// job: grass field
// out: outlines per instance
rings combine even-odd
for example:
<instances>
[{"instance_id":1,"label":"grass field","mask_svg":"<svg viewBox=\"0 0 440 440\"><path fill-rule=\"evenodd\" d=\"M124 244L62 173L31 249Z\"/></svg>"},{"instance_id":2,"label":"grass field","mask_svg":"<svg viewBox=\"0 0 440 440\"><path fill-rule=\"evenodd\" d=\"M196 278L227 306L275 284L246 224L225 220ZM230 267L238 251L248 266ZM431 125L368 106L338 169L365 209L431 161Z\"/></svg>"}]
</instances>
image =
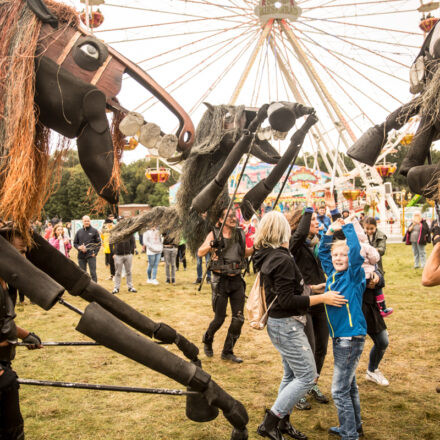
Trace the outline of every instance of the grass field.
<instances>
[{"instance_id":1,"label":"grass field","mask_svg":"<svg viewBox=\"0 0 440 440\"><path fill-rule=\"evenodd\" d=\"M440 380L440 288L423 288L420 283L421 270L413 270L411 248L401 244L389 245L384 262L387 285L385 292L387 302L396 312L386 320L390 335L390 345L380 369L391 382L389 388L381 388L364 379L371 339L367 341L358 370L358 379L366 440L440 440L440 395L434 391ZM22 386L21 390L21 404L27 440L61 439L70 440L121 439L128 440L191 439L215 440L229 439L232 428L222 415L212 422L199 424L185 418L185 397L176 397ZM20 377L27 378L150 387L184 388L169 379L102 347L47 348L33 352L18 347L14 367ZM223 362L219 357L227 326L219 330L214 344L215 356L211 360L200 354L204 369L231 394L245 404L250 418L248 426L250 439L261 438L255 432L265 407L274 403L282 373L280 357L271 344L266 332L251 330L245 322L242 335L236 347L236 353L246 360L240 365ZM159 268L159 286L146 285L146 257L143 253L134 258L134 280L138 293L128 294L124 279L119 297L154 320L168 323L201 347L201 337L212 317L209 284L198 293L193 283L195 277L195 265L191 260L187 271L178 271L176 286L165 284L163 262ZM79 317L59 304L47 313L33 304L17 306L17 321L19 325L35 332L45 341L75 341L86 339L75 330ZM292 417L294 425L309 436L310 440L327 439L327 428L338 423L334 404L322 405L312 402L312 411L293 411ZM320 382L321 390L329 395L332 373L331 342ZM99 282L111 291L112 281L104 281L108 275L101 253L98 264ZM66 295L66 299L82 309L86 307L86 301ZM254 277L247 277L248 288Z\"/></svg>"}]
</instances>

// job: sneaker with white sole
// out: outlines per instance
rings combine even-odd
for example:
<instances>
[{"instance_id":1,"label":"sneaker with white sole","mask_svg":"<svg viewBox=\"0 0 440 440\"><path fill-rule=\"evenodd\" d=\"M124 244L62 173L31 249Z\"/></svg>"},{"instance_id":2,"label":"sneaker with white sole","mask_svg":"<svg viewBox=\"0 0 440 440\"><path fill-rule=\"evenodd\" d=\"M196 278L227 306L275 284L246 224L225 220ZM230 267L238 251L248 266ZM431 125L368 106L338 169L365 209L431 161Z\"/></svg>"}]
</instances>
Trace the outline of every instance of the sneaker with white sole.
<instances>
[{"instance_id":1,"label":"sneaker with white sole","mask_svg":"<svg viewBox=\"0 0 440 440\"><path fill-rule=\"evenodd\" d=\"M317 384L315 384L310 390L308 393L309 395L313 396L315 400L319 403L325 404L329 403L329 399L321 392Z\"/></svg>"},{"instance_id":2,"label":"sneaker with white sole","mask_svg":"<svg viewBox=\"0 0 440 440\"><path fill-rule=\"evenodd\" d=\"M383 375L378 368L373 372L367 370L366 377L366 379L375 383L382 386L388 386L389 382Z\"/></svg>"},{"instance_id":3,"label":"sneaker with white sole","mask_svg":"<svg viewBox=\"0 0 440 440\"><path fill-rule=\"evenodd\" d=\"M146 283L147 281L147 284L151 284L152 283L152 279L147 279Z\"/></svg>"},{"instance_id":4,"label":"sneaker with white sole","mask_svg":"<svg viewBox=\"0 0 440 440\"><path fill-rule=\"evenodd\" d=\"M157 279L153 279L152 281L151 279L151 284L156 285L160 284L159 283Z\"/></svg>"},{"instance_id":5,"label":"sneaker with white sole","mask_svg":"<svg viewBox=\"0 0 440 440\"><path fill-rule=\"evenodd\" d=\"M311 409L311 405L310 404L307 400L306 397L304 397L299 400L299 401L295 406L296 409L301 410L309 410Z\"/></svg>"}]
</instances>

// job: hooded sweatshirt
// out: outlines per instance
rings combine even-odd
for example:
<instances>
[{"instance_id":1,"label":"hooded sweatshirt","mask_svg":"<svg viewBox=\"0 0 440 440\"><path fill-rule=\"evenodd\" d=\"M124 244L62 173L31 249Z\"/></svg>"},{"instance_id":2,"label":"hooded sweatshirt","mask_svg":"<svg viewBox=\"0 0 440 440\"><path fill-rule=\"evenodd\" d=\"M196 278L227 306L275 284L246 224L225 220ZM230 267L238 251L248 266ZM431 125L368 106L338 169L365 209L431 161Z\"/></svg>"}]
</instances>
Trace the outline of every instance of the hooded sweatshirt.
<instances>
[{"instance_id":1,"label":"hooded sweatshirt","mask_svg":"<svg viewBox=\"0 0 440 440\"><path fill-rule=\"evenodd\" d=\"M381 258L379 252L369 243L368 238L357 218L355 217L352 221L355 231L360 243L361 249L360 255L364 258L364 262L362 266L365 272L366 278L368 280L372 278L372 276L376 269L376 266L379 262Z\"/></svg>"},{"instance_id":2,"label":"hooded sweatshirt","mask_svg":"<svg viewBox=\"0 0 440 440\"><path fill-rule=\"evenodd\" d=\"M268 247L257 250L253 257L254 259L255 268L260 271L264 286L266 295L266 304L269 306L276 297L277 298L270 309L268 315L273 318L281 318L305 315L310 303L309 297L310 293L310 288L305 285L301 274L289 250L283 247L275 248Z\"/></svg>"},{"instance_id":3,"label":"hooded sweatshirt","mask_svg":"<svg viewBox=\"0 0 440 440\"><path fill-rule=\"evenodd\" d=\"M326 284L326 291L332 290L340 292L348 301L345 306L339 307L325 305L326 312L330 334L331 338L357 336L366 335L366 322L362 310L362 298L366 287L365 272L362 266L364 259L360 254L361 247L352 224L341 226L349 248L348 260L349 258L348 267L345 271L336 271L332 262L331 251L331 247L333 239L332 235L324 235L320 244L319 251L319 257L323 268L328 277Z\"/></svg>"}]
</instances>

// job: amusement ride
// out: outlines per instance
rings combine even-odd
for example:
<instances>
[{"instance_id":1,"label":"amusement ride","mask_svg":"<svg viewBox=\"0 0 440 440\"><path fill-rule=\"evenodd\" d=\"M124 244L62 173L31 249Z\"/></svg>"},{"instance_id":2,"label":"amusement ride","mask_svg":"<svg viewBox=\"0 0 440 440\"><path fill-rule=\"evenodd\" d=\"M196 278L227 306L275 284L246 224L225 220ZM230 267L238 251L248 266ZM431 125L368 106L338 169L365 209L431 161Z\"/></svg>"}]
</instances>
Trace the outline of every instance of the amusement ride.
<instances>
[{"instance_id":1,"label":"amusement ride","mask_svg":"<svg viewBox=\"0 0 440 440\"><path fill-rule=\"evenodd\" d=\"M305 151L310 160L305 164L315 171L325 171L331 178L327 183L313 186L313 192L337 190L341 206L360 207L360 198L381 216L382 224L396 222L401 216L396 200L402 199L385 180L395 172L397 167L386 158L400 146L410 143L419 121L414 117L398 132L391 134L375 166L371 167L354 161L349 167L344 159L345 152L368 126L380 121L409 97L408 72L425 36L438 20L434 15L439 6L438 2L394 0L299 0L222 0L217 2L206 0L165 0L160 2L101 0L80 0L84 9L81 18L91 32L127 54L153 77L160 79L168 91L185 105L186 109L196 122L204 109L203 102L241 104L255 108L266 102L295 101L315 108L320 121L311 129ZM179 165L162 157L157 159L157 170L147 170L147 177L164 180L169 173L168 166L179 169ZM156 111L154 99L130 95L137 109L146 119ZM360 179L364 192L354 188L355 179ZM136 147L134 139L127 144L127 151ZM158 158L158 151L149 151L149 155ZM400 235L399 226L393 225L394 233ZM283 141L279 140L279 150L283 151ZM159 159L167 166L160 167Z\"/></svg>"}]
</instances>

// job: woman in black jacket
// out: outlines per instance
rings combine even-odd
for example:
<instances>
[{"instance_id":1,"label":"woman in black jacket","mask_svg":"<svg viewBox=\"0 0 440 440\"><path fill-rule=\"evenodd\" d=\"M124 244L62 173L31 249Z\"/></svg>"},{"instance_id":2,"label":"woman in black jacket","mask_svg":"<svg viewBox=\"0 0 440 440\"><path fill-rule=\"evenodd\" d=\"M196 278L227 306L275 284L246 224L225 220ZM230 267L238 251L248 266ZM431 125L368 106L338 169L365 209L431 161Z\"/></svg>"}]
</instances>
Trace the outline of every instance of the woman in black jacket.
<instances>
[{"instance_id":1,"label":"woman in black jacket","mask_svg":"<svg viewBox=\"0 0 440 440\"><path fill-rule=\"evenodd\" d=\"M308 207L303 210L301 209L295 211L288 218L292 234L289 244L289 249L300 271L305 283L312 287L312 295L323 292L325 287L326 278L322 269L321 264L315 251L315 246L320 242L316 238L319 233L319 223L313 209ZM318 376L320 375L324 362L327 351L329 333L324 305L318 304L309 309L306 315L307 321L305 331L314 354L316 368ZM319 389L316 383L309 393L320 403L329 403L328 399ZM310 406L305 397L295 406L299 409L310 409Z\"/></svg>"},{"instance_id":2,"label":"woman in black jacket","mask_svg":"<svg viewBox=\"0 0 440 440\"><path fill-rule=\"evenodd\" d=\"M261 271L261 277L266 295L266 301L268 305L272 304L268 312L267 330L272 343L281 354L284 371L277 398L271 409L266 411L265 419L257 431L259 435L275 440L283 440L283 432L295 439L306 440L306 436L297 430L290 424L289 417L294 405L314 386L317 376L316 368L313 353L304 330L306 319L305 315L309 307L321 303L337 306L341 306L347 302L343 297L336 292L329 291L325 293L311 296L311 287L306 285L296 264L289 250L290 228L288 221L280 212L272 211L264 216L258 228L254 243L255 250L254 260L257 270Z\"/></svg>"}]
</instances>

